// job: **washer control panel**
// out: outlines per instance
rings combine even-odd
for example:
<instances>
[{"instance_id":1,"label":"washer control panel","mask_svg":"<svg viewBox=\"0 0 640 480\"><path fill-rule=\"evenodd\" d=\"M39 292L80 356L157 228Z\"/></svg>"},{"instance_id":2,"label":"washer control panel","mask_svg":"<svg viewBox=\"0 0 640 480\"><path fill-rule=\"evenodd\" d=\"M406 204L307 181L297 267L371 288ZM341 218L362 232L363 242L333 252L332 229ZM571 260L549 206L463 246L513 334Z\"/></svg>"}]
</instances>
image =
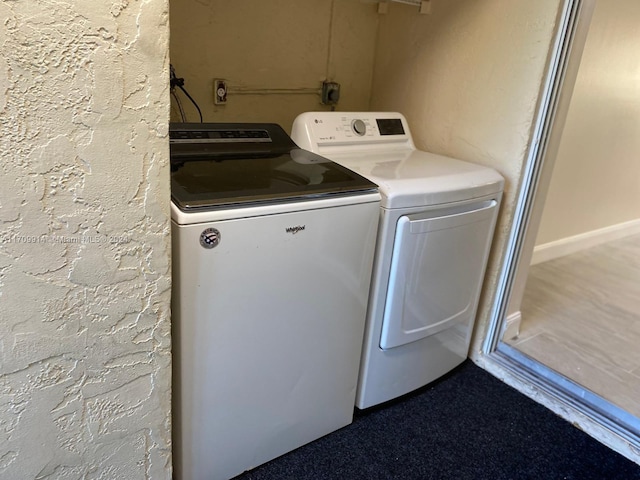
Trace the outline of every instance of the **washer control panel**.
<instances>
[{"instance_id":1,"label":"washer control panel","mask_svg":"<svg viewBox=\"0 0 640 480\"><path fill-rule=\"evenodd\" d=\"M412 143L408 127L405 119L400 113L386 112L307 112L298 116L294 122L292 130L292 138L302 148L313 149L312 145L341 145L371 143Z\"/></svg>"}]
</instances>

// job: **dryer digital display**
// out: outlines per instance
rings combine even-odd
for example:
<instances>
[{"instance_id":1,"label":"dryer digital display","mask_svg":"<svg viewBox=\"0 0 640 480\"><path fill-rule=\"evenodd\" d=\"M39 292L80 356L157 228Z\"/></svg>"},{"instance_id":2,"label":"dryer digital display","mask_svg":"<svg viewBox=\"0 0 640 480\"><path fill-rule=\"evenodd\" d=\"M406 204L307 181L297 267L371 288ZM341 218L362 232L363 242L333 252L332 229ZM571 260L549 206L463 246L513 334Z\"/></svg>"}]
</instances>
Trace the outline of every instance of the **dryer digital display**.
<instances>
[{"instance_id":1,"label":"dryer digital display","mask_svg":"<svg viewBox=\"0 0 640 480\"><path fill-rule=\"evenodd\" d=\"M402 123L401 119L397 118L381 119L376 119L376 121L380 135L404 135L405 133Z\"/></svg>"}]
</instances>

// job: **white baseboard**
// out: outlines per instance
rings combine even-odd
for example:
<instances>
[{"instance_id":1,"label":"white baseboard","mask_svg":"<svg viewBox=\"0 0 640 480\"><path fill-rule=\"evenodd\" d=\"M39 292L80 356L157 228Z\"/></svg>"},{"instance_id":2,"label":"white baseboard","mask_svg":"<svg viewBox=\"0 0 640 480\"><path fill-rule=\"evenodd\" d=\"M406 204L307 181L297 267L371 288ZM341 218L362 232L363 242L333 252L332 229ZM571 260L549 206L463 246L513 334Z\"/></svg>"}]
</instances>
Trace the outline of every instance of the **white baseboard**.
<instances>
[{"instance_id":1,"label":"white baseboard","mask_svg":"<svg viewBox=\"0 0 640 480\"><path fill-rule=\"evenodd\" d=\"M638 219L592 231L540 245L535 246L530 264L533 265L577 252L607 242L615 240L636 234L640 234L640 219Z\"/></svg>"},{"instance_id":2,"label":"white baseboard","mask_svg":"<svg viewBox=\"0 0 640 480\"><path fill-rule=\"evenodd\" d=\"M505 324L503 332L501 339L502 341L511 340L517 338L519 334L522 318L521 311L517 311L510 314L506 317Z\"/></svg>"}]
</instances>

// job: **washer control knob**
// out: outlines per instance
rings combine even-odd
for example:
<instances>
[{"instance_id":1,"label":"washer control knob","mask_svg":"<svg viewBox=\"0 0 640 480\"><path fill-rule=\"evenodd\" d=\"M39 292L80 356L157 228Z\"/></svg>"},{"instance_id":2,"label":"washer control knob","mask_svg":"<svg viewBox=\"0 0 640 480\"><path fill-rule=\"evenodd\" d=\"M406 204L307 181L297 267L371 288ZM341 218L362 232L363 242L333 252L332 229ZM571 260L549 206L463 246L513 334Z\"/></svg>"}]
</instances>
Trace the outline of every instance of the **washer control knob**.
<instances>
[{"instance_id":1,"label":"washer control knob","mask_svg":"<svg viewBox=\"0 0 640 480\"><path fill-rule=\"evenodd\" d=\"M366 132L366 125L363 120L359 119L356 119L352 121L351 125L354 132L359 136L364 136Z\"/></svg>"}]
</instances>

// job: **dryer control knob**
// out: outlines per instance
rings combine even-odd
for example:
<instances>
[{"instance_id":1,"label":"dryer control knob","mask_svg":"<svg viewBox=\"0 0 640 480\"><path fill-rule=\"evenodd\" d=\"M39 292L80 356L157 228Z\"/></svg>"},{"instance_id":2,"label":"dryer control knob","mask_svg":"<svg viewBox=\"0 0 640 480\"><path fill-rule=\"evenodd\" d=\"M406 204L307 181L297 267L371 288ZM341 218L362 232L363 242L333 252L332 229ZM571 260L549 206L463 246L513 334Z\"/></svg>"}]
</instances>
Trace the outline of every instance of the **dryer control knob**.
<instances>
[{"instance_id":1,"label":"dryer control knob","mask_svg":"<svg viewBox=\"0 0 640 480\"><path fill-rule=\"evenodd\" d=\"M353 130L356 134L360 136L364 136L366 132L366 124L360 119L355 119L357 120L353 120L351 125Z\"/></svg>"}]
</instances>

